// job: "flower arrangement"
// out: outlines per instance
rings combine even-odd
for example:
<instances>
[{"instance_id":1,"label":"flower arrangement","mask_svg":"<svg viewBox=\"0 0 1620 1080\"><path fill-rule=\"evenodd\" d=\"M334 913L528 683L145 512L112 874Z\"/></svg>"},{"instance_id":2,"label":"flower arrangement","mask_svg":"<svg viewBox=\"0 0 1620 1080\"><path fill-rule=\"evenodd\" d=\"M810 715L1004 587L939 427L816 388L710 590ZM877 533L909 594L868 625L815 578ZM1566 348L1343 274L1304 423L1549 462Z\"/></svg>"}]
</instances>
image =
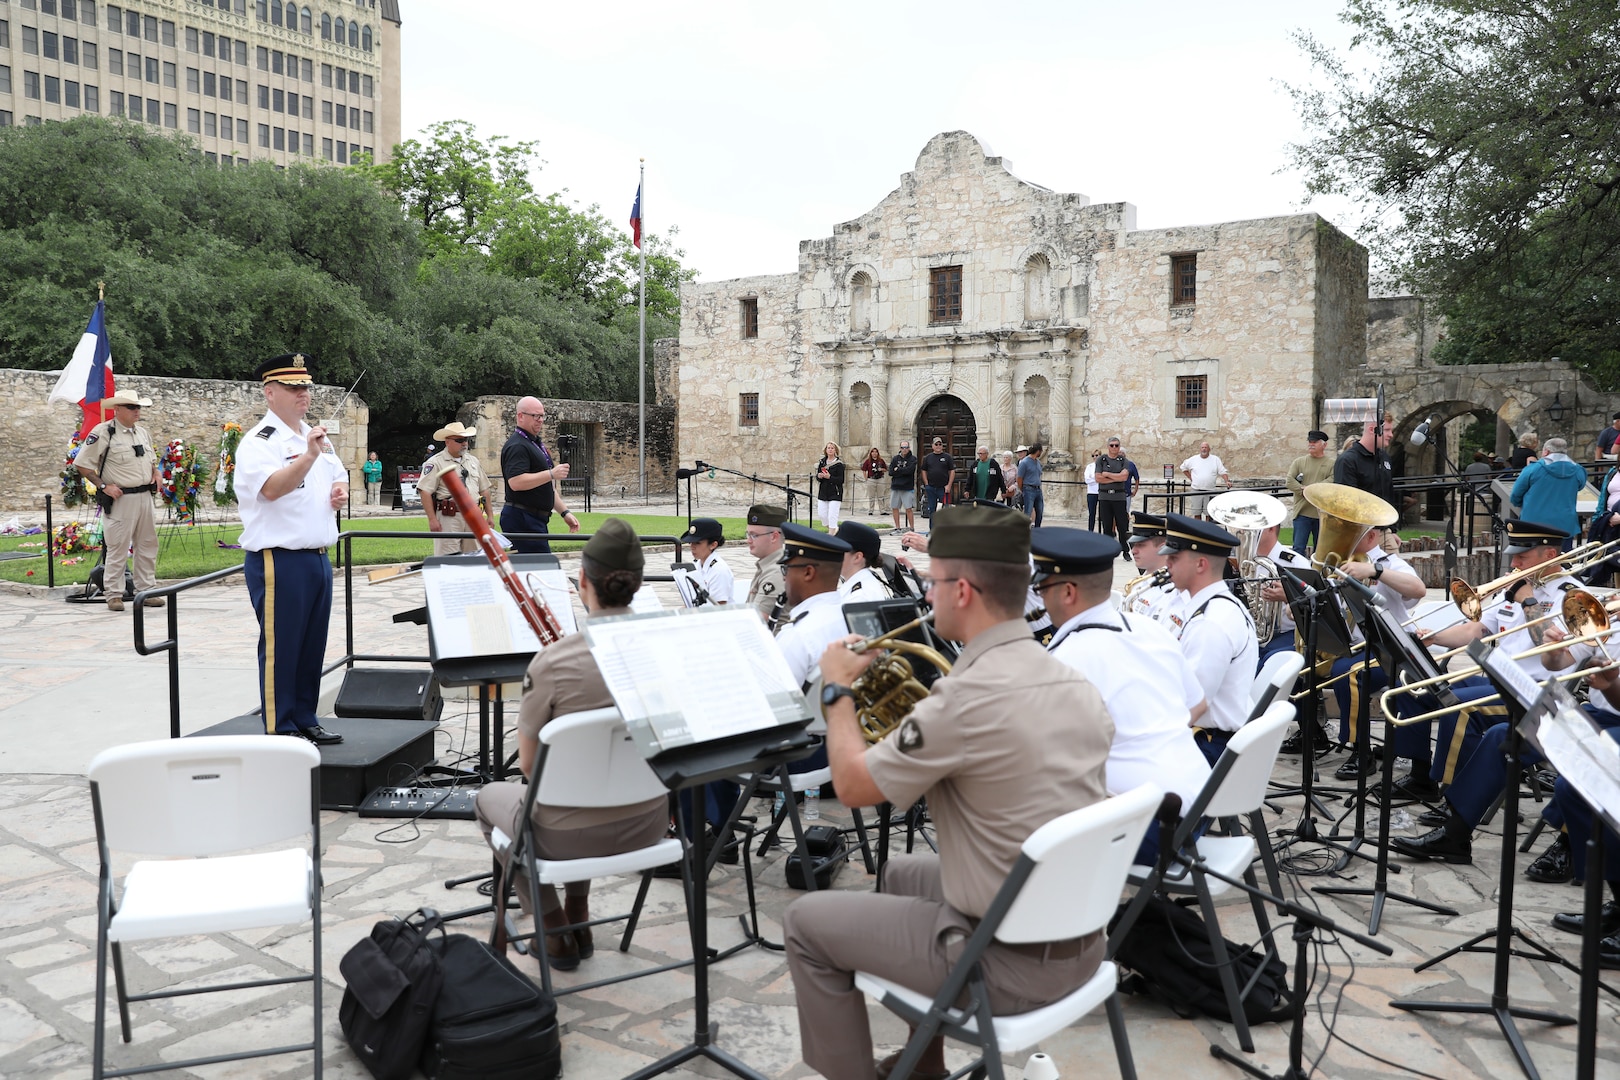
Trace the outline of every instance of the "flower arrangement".
<instances>
[{"instance_id":1,"label":"flower arrangement","mask_svg":"<svg viewBox=\"0 0 1620 1080\"><path fill-rule=\"evenodd\" d=\"M161 459L162 495L165 503L172 507L178 521L195 525L200 491L207 480L206 470L195 448L177 439L170 442L164 452Z\"/></svg>"},{"instance_id":2,"label":"flower arrangement","mask_svg":"<svg viewBox=\"0 0 1620 1080\"><path fill-rule=\"evenodd\" d=\"M243 434L242 426L234 422L228 422L223 425L217 456L217 466L214 484L214 500L217 505L227 506L237 502L234 486L235 457Z\"/></svg>"},{"instance_id":3,"label":"flower arrangement","mask_svg":"<svg viewBox=\"0 0 1620 1080\"><path fill-rule=\"evenodd\" d=\"M60 478L60 491L63 503L67 508L93 503L93 497L83 475L79 473L75 465L75 461L83 442L77 433L72 437Z\"/></svg>"},{"instance_id":4,"label":"flower arrangement","mask_svg":"<svg viewBox=\"0 0 1620 1080\"><path fill-rule=\"evenodd\" d=\"M93 525L87 526L77 521L73 521L53 529L51 540L52 555L65 556L94 551L99 547L101 540L99 527Z\"/></svg>"}]
</instances>

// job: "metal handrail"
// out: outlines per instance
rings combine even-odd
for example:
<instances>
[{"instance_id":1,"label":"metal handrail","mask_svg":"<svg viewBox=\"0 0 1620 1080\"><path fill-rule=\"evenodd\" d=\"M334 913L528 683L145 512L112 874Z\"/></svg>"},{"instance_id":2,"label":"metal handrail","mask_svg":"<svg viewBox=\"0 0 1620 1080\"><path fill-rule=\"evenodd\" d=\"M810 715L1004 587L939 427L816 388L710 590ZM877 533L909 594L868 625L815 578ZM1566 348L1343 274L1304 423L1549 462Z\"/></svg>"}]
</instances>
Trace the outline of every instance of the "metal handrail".
<instances>
[{"instance_id":1,"label":"metal handrail","mask_svg":"<svg viewBox=\"0 0 1620 1080\"><path fill-rule=\"evenodd\" d=\"M159 652L168 652L170 738L180 738L180 701L178 635L178 594L244 572L246 564L238 564L211 573L170 585L139 591L133 601L133 631L135 652L144 657ZM144 625L145 600L150 597L169 598L166 607L168 638L161 642L149 645L146 640Z\"/></svg>"}]
</instances>

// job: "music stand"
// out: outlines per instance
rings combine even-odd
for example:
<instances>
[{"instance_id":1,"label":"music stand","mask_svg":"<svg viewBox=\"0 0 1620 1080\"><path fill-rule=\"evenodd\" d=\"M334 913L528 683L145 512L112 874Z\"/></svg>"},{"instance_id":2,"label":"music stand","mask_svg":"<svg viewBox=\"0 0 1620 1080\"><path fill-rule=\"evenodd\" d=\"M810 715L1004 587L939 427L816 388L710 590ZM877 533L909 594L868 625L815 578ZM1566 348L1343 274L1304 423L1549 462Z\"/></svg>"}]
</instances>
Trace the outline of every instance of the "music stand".
<instances>
[{"instance_id":1,"label":"music stand","mask_svg":"<svg viewBox=\"0 0 1620 1080\"><path fill-rule=\"evenodd\" d=\"M1319 727L1319 679L1316 660L1319 652L1341 658L1351 651L1350 631L1340 608L1333 600L1334 591L1319 571L1279 567L1279 576L1298 631L1305 644L1306 704L1300 723L1301 739L1301 784L1299 789L1274 793L1279 798L1299 794L1304 798L1301 820L1293 831L1293 839L1314 841L1319 839L1312 810L1319 810L1325 818L1332 817L1315 796L1313 789L1315 766L1315 735Z\"/></svg>"},{"instance_id":2,"label":"music stand","mask_svg":"<svg viewBox=\"0 0 1620 1080\"><path fill-rule=\"evenodd\" d=\"M1509 993L1509 960L1512 955L1560 964L1561 956L1525 935L1512 921L1518 805L1521 740L1520 725L1528 715L1538 721L1549 711L1574 702L1568 691L1554 681L1542 688L1507 654L1499 652L1491 643L1476 641L1468 647L1468 653L1495 686L1509 715L1508 733L1502 747L1507 778L1503 806L1502 860L1498 885L1498 908L1496 926L1413 968L1418 973L1460 952L1493 952L1495 959L1492 991L1488 1002L1470 1001L1434 1002L1405 999L1392 1000L1391 1006L1414 1012L1450 1012L1493 1016L1522 1069L1530 1080L1539 1080L1539 1074L1514 1021L1516 1017L1561 1025L1576 1023L1574 1019L1558 1012L1512 1005ZM1513 948L1516 939L1534 952L1526 952Z\"/></svg>"}]
</instances>

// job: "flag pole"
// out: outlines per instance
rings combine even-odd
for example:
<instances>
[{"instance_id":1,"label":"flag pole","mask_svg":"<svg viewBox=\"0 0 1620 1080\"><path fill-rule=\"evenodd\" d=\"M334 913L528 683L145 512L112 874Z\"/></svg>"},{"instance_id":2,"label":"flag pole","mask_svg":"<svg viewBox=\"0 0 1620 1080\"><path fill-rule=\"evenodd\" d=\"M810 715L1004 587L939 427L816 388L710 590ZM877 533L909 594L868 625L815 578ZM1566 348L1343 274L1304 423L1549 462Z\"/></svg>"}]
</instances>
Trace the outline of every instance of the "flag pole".
<instances>
[{"instance_id":1,"label":"flag pole","mask_svg":"<svg viewBox=\"0 0 1620 1080\"><path fill-rule=\"evenodd\" d=\"M647 486L645 452L645 371L646 331L645 311L646 301L646 267L645 248L646 244L645 209L643 201L641 205L642 241L638 246L640 261L639 330L638 339L638 460L641 495L645 503L647 495ZM644 199L645 159L641 158L638 186L638 201Z\"/></svg>"}]
</instances>

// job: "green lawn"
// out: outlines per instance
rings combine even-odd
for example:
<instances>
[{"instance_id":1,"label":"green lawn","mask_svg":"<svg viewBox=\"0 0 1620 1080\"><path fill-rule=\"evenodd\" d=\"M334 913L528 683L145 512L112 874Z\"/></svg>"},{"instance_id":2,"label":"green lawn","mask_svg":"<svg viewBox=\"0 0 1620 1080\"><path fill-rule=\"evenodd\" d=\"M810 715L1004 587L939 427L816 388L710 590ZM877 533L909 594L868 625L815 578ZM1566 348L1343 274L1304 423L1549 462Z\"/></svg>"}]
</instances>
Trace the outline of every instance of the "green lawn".
<instances>
[{"instance_id":1,"label":"green lawn","mask_svg":"<svg viewBox=\"0 0 1620 1080\"><path fill-rule=\"evenodd\" d=\"M160 548L157 572L161 580L189 579L243 562L243 551L218 545L238 543L241 527L235 523L159 527ZM352 541L355 565L416 562L432 552L429 538L358 538ZM608 516L621 517L641 535L679 536L687 528L685 516L587 513L578 515L583 533L590 533ZM413 516L394 518L365 518L345 520L343 530L365 532L426 532L426 518ZM46 559L40 558L0 561L0 579L42 585L46 579ZM59 586L84 583L97 558L96 552L76 556L81 562L65 565L59 557L54 578ZM43 543L42 535L0 538L0 552L44 550L26 545ZM747 526L742 518L721 518L727 541L742 544ZM581 542L553 542L555 551L578 550Z\"/></svg>"}]
</instances>

